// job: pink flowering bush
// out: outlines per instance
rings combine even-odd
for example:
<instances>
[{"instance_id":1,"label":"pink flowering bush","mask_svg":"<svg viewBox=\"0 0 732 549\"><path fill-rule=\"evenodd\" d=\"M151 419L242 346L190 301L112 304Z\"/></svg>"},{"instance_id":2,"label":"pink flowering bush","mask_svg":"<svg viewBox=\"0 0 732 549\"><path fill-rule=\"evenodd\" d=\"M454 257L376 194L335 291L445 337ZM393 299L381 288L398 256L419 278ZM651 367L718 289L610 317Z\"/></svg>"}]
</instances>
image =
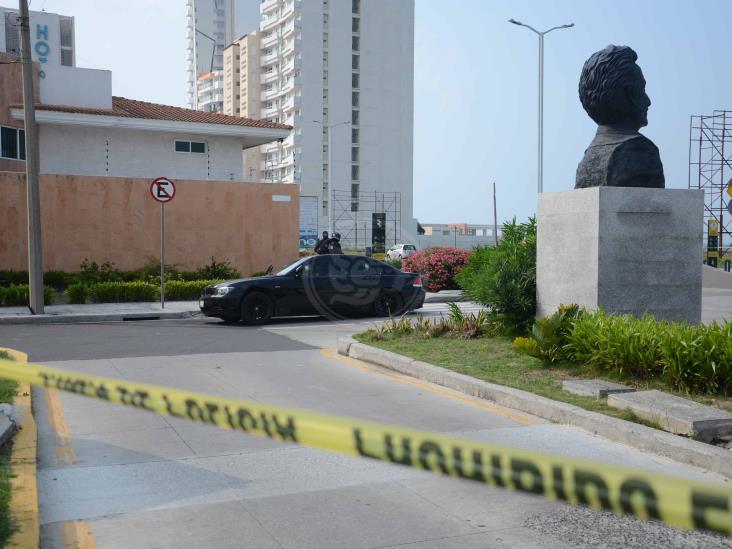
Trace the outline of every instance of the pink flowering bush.
<instances>
[{"instance_id":1,"label":"pink flowering bush","mask_svg":"<svg viewBox=\"0 0 732 549\"><path fill-rule=\"evenodd\" d=\"M454 278L465 264L470 255L470 251L449 247L444 248L432 248L417 252L404 260L403 270L407 272L417 272L423 277L423 284L426 290L432 292L449 289L459 289Z\"/></svg>"}]
</instances>

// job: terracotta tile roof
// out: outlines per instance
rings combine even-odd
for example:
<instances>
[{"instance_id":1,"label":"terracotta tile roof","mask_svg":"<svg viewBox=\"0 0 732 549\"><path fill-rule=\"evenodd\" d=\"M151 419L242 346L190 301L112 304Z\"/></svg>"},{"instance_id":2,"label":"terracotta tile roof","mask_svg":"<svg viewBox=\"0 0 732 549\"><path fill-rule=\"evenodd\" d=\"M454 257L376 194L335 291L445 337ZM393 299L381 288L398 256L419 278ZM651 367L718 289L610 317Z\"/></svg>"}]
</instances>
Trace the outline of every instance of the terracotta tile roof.
<instances>
[{"instance_id":1,"label":"terracotta tile roof","mask_svg":"<svg viewBox=\"0 0 732 549\"><path fill-rule=\"evenodd\" d=\"M36 104L36 109L42 111L50 111L133 118L212 124L218 124L255 127L273 129L291 130L292 126L263 120L244 118L171 106L129 99L115 96L112 100L112 109L89 108L64 105ZM11 107L22 107L22 105L11 105Z\"/></svg>"}]
</instances>

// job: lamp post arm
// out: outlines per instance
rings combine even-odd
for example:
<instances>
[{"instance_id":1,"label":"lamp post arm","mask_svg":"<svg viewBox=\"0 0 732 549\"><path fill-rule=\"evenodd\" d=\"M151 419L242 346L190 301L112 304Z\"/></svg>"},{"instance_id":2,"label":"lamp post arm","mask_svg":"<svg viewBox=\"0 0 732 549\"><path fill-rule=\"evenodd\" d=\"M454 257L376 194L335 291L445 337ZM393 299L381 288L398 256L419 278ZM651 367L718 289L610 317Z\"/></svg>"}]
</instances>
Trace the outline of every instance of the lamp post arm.
<instances>
[{"instance_id":1,"label":"lamp post arm","mask_svg":"<svg viewBox=\"0 0 732 549\"><path fill-rule=\"evenodd\" d=\"M541 33L540 34L544 35L558 29L569 28L573 27L575 25L572 23L569 24L561 25L553 27Z\"/></svg>"}]
</instances>

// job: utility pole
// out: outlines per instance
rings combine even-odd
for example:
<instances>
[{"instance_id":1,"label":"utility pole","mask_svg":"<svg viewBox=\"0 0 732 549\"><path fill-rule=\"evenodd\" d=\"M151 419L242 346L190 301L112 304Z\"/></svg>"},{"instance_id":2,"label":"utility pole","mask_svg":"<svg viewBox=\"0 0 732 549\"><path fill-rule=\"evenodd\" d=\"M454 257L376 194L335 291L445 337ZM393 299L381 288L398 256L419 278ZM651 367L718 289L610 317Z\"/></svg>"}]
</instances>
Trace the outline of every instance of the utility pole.
<instances>
[{"instance_id":1,"label":"utility pole","mask_svg":"<svg viewBox=\"0 0 732 549\"><path fill-rule=\"evenodd\" d=\"M33 66L31 57L30 34L30 22L28 4L28 0L19 0L20 8L19 31L20 29L25 133L28 236L29 306L33 314L44 314L42 245L39 182L39 165L38 138L35 117L33 81Z\"/></svg>"},{"instance_id":2,"label":"utility pole","mask_svg":"<svg viewBox=\"0 0 732 549\"><path fill-rule=\"evenodd\" d=\"M493 199L494 221L494 238L495 246L499 245L498 244L498 234L497 219L496 196L496 189L495 182L493 182Z\"/></svg>"}]
</instances>

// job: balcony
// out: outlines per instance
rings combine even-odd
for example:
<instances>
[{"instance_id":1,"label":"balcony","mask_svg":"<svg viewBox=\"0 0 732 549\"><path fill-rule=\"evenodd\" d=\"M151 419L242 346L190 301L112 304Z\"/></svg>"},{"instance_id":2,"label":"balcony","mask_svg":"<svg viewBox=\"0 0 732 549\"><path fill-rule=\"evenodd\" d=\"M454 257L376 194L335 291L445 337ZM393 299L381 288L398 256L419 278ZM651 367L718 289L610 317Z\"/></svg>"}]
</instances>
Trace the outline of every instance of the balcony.
<instances>
[{"instance_id":1,"label":"balcony","mask_svg":"<svg viewBox=\"0 0 732 549\"><path fill-rule=\"evenodd\" d=\"M282 74L284 75L288 74L294 70L302 68L302 59L296 56L285 63L282 68Z\"/></svg>"},{"instance_id":2,"label":"balcony","mask_svg":"<svg viewBox=\"0 0 732 549\"><path fill-rule=\"evenodd\" d=\"M279 115L280 111L279 107L277 105L273 105L275 106L269 108L265 108L260 111L260 115L262 119L263 118L267 119Z\"/></svg>"},{"instance_id":3,"label":"balcony","mask_svg":"<svg viewBox=\"0 0 732 549\"><path fill-rule=\"evenodd\" d=\"M280 75L279 71L275 70L270 71L272 72L266 72L262 73L260 83L265 84L273 82L279 79Z\"/></svg>"},{"instance_id":4,"label":"balcony","mask_svg":"<svg viewBox=\"0 0 732 549\"><path fill-rule=\"evenodd\" d=\"M273 33L266 37L261 40L261 48L269 48L275 44L279 41L280 37L275 31Z\"/></svg>"},{"instance_id":5,"label":"balcony","mask_svg":"<svg viewBox=\"0 0 732 549\"><path fill-rule=\"evenodd\" d=\"M267 12L278 5L279 0L263 0L260 5L260 9L261 13L265 13Z\"/></svg>"},{"instance_id":6,"label":"balcony","mask_svg":"<svg viewBox=\"0 0 732 549\"><path fill-rule=\"evenodd\" d=\"M260 59L260 66L266 66L275 62L279 59L279 51L273 50L270 54L262 55Z\"/></svg>"},{"instance_id":7,"label":"balcony","mask_svg":"<svg viewBox=\"0 0 732 549\"><path fill-rule=\"evenodd\" d=\"M282 13L282 18L285 19L293 15L297 9L299 12L302 8L302 0L292 0L286 4Z\"/></svg>"},{"instance_id":8,"label":"balcony","mask_svg":"<svg viewBox=\"0 0 732 549\"><path fill-rule=\"evenodd\" d=\"M294 53L300 48L301 44L301 39L296 37L287 42L284 47L282 51L282 56L286 57Z\"/></svg>"},{"instance_id":9,"label":"balcony","mask_svg":"<svg viewBox=\"0 0 732 549\"><path fill-rule=\"evenodd\" d=\"M282 34L282 38L285 39L290 38L295 31L300 31L302 28L302 24L299 18L295 18L286 25L284 29Z\"/></svg>"},{"instance_id":10,"label":"balcony","mask_svg":"<svg viewBox=\"0 0 732 549\"><path fill-rule=\"evenodd\" d=\"M296 108L299 108L301 104L301 96L293 96L284 103L282 107L283 112L287 113L291 111Z\"/></svg>"},{"instance_id":11,"label":"balcony","mask_svg":"<svg viewBox=\"0 0 732 549\"><path fill-rule=\"evenodd\" d=\"M272 29L279 25L282 21L281 17L277 13L273 12L270 16L262 20L260 24L260 30L263 31L271 30Z\"/></svg>"},{"instance_id":12,"label":"balcony","mask_svg":"<svg viewBox=\"0 0 732 549\"><path fill-rule=\"evenodd\" d=\"M267 90L261 92L260 99L262 101L267 101L271 100L279 95L281 91L278 87L277 89Z\"/></svg>"}]
</instances>

